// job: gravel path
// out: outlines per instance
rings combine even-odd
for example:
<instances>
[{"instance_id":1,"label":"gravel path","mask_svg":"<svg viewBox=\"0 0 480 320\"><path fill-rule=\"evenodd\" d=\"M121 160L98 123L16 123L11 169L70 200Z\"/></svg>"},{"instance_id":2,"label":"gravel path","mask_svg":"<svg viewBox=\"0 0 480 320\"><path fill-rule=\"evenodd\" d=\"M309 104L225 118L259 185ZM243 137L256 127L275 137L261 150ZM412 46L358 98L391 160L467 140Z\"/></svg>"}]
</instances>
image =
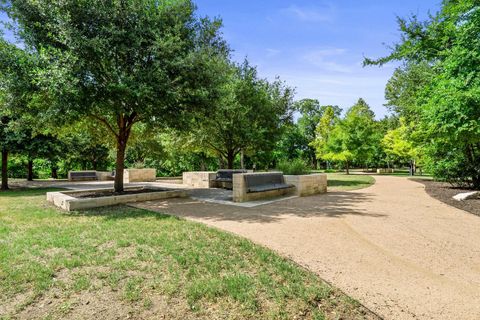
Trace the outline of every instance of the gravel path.
<instances>
[{"instance_id":1,"label":"gravel path","mask_svg":"<svg viewBox=\"0 0 480 320\"><path fill-rule=\"evenodd\" d=\"M198 221L238 234L273 249L315 272L386 319L480 319L480 218L440 202L427 195L422 184L399 177L378 176L376 184L366 189L347 192L334 192L323 195L292 199L254 208L244 208L201 202L189 199L175 199L139 204L149 209L172 214Z\"/></svg>"}]
</instances>

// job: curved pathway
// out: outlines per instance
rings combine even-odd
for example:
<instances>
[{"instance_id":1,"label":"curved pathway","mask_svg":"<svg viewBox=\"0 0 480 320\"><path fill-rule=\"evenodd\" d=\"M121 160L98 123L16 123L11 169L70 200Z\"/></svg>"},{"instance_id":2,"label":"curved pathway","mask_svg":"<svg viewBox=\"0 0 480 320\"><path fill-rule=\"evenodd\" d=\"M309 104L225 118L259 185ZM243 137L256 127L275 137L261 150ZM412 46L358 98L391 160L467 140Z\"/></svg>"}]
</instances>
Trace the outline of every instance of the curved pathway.
<instances>
[{"instance_id":1,"label":"curved pathway","mask_svg":"<svg viewBox=\"0 0 480 320\"><path fill-rule=\"evenodd\" d=\"M349 192L333 192L323 195L292 199L254 208L242 208L182 199L145 203L141 206L195 220L238 234L273 249L315 272L386 319L480 319L480 218L444 204L428 196L421 184L399 177L378 176L376 184L368 188Z\"/></svg>"}]
</instances>

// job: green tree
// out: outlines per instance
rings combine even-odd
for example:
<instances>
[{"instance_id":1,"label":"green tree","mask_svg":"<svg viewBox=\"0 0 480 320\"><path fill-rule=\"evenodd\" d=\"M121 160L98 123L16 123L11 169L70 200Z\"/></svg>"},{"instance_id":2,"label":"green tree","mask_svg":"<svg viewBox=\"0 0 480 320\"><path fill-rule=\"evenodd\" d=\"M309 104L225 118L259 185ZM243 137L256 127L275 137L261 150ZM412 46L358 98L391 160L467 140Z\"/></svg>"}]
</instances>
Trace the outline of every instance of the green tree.
<instances>
[{"instance_id":1,"label":"green tree","mask_svg":"<svg viewBox=\"0 0 480 320\"><path fill-rule=\"evenodd\" d=\"M320 159L329 160L324 156L331 151L328 149L330 138L334 129L340 118L341 110L340 108L331 106L327 106L317 124L315 131L315 139L309 145L314 148L316 152L316 156Z\"/></svg>"},{"instance_id":2,"label":"green tree","mask_svg":"<svg viewBox=\"0 0 480 320\"><path fill-rule=\"evenodd\" d=\"M397 162L404 163L410 160L414 157L414 149L413 144L409 141L408 136L408 128L405 123L405 119L401 118L399 127L388 131L382 140L382 146L385 152L389 158Z\"/></svg>"},{"instance_id":3,"label":"green tree","mask_svg":"<svg viewBox=\"0 0 480 320\"><path fill-rule=\"evenodd\" d=\"M65 122L90 117L106 127L114 138L116 145L116 166L115 191L122 191L125 152L132 128L137 122L154 123L162 128L172 127L185 128L193 122L192 118L197 112L207 109L217 86L217 79L214 65L215 57L226 53L226 47L219 35L220 21L196 17L195 6L191 1L121 0L70 0L60 1L41 0L35 1L13 0L5 7L26 47L41 56L42 64L37 73L38 81L52 100L46 107L45 115L66 116Z\"/></svg>"},{"instance_id":4,"label":"green tree","mask_svg":"<svg viewBox=\"0 0 480 320\"><path fill-rule=\"evenodd\" d=\"M4 190L8 189L8 163L9 153L20 149L28 135L29 128L24 125L29 115L29 106L31 105L36 89L31 77L30 70L35 66L33 57L27 52L4 40L3 35L0 39L0 146L2 154L2 182L1 189Z\"/></svg>"},{"instance_id":5,"label":"green tree","mask_svg":"<svg viewBox=\"0 0 480 320\"><path fill-rule=\"evenodd\" d=\"M325 160L330 161L339 161L345 163L347 174L349 174L350 165L353 161L364 166L370 159L374 155L375 145L379 143L376 139L375 133L377 129L373 112L364 100L361 97L346 113L344 118L340 120L335 116L334 108L328 111L322 119L317 129L317 139L315 143L317 150L317 154Z\"/></svg>"},{"instance_id":6,"label":"green tree","mask_svg":"<svg viewBox=\"0 0 480 320\"><path fill-rule=\"evenodd\" d=\"M477 2L472 0L459 1L445 0L439 13L424 22L420 21L414 16L408 19L399 19L399 24L402 34L402 40L394 46L391 55L376 60L366 59L365 63L381 65L389 61L396 60L406 61L407 67L413 65L428 69L428 77L422 77L423 81L419 83L412 101L404 104L418 106L413 109L417 114L420 131L431 168L436 177L480 189L480 98L480 57L478 53L480 49L480 11ZM412 87L407 80L399 80L406 87ZM406 68L404 73L410 77L414 73Z\"/></svg>"},{"instance_id":7,"label":"green tree","mask_svg":"<svg viewBox=\"0 0 480 320\"><path fill-rule=\"evenodd\" d=\"M284 123L290 121L292 112L292 101L293 91L278 79L272 83L258 77L256 69L246 61L242 64L234 66L226 65L221 95L212 108L210 115L198 124L197 128L192 133L194 139L208 150L215 152L226 161L227 168L233 168L235 157L242 152L249 154L255 154L259 152L270 152L274 150L275 144L279 139Z\"/></svg>"},{"instance_id":8,"label":"green tree","mask_svg":"<svg viewBox=\"0 0 480 320\"><path fill-rule=\"evenodd\" d=\"M340 115L341 109L337 106L326 106L320 105L319 101L315 99L304 99L299 101L295 105L295 109L299 112L301 116L298 120L298 125L301 133L304 137L307 142L305 149L305 154L312 167L317 168L318 166L315 147L309 144L316 139L316 130L321 118L327 110L334 110L334 113Z\"/></svg>"}]
</instances>

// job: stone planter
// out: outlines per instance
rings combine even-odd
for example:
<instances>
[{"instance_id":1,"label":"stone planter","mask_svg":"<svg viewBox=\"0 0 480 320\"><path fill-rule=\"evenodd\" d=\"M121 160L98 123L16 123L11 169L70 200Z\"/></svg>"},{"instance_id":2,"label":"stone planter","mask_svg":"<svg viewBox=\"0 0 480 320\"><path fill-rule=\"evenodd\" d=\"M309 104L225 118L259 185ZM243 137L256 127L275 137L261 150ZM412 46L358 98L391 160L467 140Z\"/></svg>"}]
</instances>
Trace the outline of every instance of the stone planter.
<instances>
[{"instance_id":1,"label":"stone planter","mask_svg":"<svg viewBox=\"0 0 480 320\"><path fill-rule=\"evenodd\" d=\"M141 182L155 182L156 180L156 169L125 169L124 172L124 183Z\"/></svg>"},{"instance_id":2,"label":"stone planter","mask_svg":"<svg viewBox=\"0 0 480 320\"><path fill-rule=\"evenodd\" d=\"M284 175L286 184L291 184L295 186L295 195L302 197L316 194L327 193L327 174L310 174L308 175Z\"/></svg>"},{"instance_id":3,"label":"stone planter","mask_svg":"<svg viewBox=\"0 0 480 320\"><path fill-rule=\"evenodd\" d=\"M80 190L56 192L47 192L46 196L48 202L50 202L64 210L69 211L88 209L107 206L136 202L140 202L188 196L184 190L171 190L155 191L143 193L121 195L92 198L75 198L73 194L83 191L105 191L105 189L94 189L92 190ZM133 189L131 188L126 188L125 190Z\"/></svg>"},{"instance_id":4,"label":"stone planter","mask_svg":"<svg viewBox=\"0 0 480 320\"><path fill-rule=\"evenodd\" d=\"M213 181L216 177L216 172L202 171L198 171L200 172L184 172L182 178L184 186L185 185L196 188L210 188L215 187L214 185L214 181Z\"/></svg>"}]
</instances>

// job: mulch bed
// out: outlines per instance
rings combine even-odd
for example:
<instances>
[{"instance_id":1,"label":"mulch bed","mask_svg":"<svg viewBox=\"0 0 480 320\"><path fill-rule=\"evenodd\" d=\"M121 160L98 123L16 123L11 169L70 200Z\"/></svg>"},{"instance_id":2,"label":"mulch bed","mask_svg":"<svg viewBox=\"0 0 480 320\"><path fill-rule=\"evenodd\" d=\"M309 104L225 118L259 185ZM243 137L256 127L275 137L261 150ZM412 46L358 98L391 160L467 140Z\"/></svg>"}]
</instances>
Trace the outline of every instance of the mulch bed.
<instances>
[{"instance_id":1,"label":"mulch bed","mask_svg":"<svg viewBox=\"0 0 480 320\"><path fill-rule=\"evenodd\" d=\"M81 191L68 194L76 198L94 198L114 196L129 195L136 194L149 193L158 192L162 192L169 191L166 189L160 189L141 188L137 189L129 189L125 190L122 192L114 192L113 190L97 191Z\"/></svg>"},{"instance_id":2,"label":"mulch bed","mask_svg":"<svg viewBox=\"0 0 480 320\"><path fill-rule=\"evenodd\" d=\"M452 197L460 193L475 191L473 190L458 188L453 187L452 185L448 183L435 181L431 180L413 179L415 181L424 184L426 192L432 197L449 205L458 208L476 215L480 216L480 199L472 199L464 201L458 201L453 199Z\"/></svg>"}]
</instances>

